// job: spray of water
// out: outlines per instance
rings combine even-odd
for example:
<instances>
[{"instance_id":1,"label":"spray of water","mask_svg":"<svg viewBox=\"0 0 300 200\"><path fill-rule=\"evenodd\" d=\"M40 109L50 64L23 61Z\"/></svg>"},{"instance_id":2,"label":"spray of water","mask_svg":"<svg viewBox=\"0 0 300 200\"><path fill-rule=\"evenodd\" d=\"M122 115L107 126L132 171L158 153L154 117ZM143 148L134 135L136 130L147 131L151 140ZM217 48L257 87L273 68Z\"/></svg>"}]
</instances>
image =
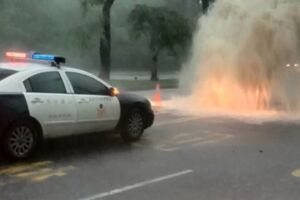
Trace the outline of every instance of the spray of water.
<instances>
[{"instance_id":1,"label":"spray of water","mask_svg":"<svg viewBox=\"0 0 300 200\"><path fill-rule=\"evenodd\" d=\"M239 113L276 112L280 111L289 112L297 112L300 104L300 70L296 64L300 61L300 5L298 0L248 0L217 0L207 15L200 18L198 24L198 30L195 34L191 58L188 64L183 69L181 80L181 89L189 92L189 98L177 99L181 106L186 105L193 111L214 110Z\"/></svg>"}]
</instances>

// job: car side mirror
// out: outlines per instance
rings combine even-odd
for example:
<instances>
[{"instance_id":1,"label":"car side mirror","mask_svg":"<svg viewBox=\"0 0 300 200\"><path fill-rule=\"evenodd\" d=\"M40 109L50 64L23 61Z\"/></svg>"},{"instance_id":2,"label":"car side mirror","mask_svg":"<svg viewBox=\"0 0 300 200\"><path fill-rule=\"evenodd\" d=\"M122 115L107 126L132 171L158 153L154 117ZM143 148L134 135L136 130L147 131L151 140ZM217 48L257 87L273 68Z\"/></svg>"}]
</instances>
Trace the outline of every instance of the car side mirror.
<instances>
[{"instance_id":1,"label":"car side mirror","mask_svg":"<svg viewBox=\"0 0 300 200\"><path fill-rule=\"evenodd\" d=\"M109 89L109 95L113 97L119 95L120 93L118 89L114 87L113 87Z\"/></svg>"}]
</instances>

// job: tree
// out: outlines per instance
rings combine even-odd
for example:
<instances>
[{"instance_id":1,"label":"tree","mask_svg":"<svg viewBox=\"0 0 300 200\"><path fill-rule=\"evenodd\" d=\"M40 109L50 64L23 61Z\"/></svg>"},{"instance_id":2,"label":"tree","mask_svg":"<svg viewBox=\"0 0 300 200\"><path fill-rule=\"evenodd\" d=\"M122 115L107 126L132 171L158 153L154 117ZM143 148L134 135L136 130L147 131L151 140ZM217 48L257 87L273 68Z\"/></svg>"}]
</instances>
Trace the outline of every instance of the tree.
<instances>
[{"instance_id":1,"label":"tree","mask_svg":"<svg viewBox=\"0 0 300 200\"><path fill-rule=\"evenodd\" d=\"M99 51L100 58L101 64L100 73L99 75L101 78L108 79L110 78L111 64L111 21L110 12L113 4L115 0L82 0L82 5L85 10L87 10L88 6L97 6L102 5L102 20L101 27L102 33L100 34Z\"/></svg>"},{"instance_id":2,"label":"tree","mask_svg":"<svg viewBox=\"0 0 300 200\"><path fill-rule=\"evenodd\" d=\"M187 18L193 23L198 19L199 15L199 10L200 12L202 7L201 4L200 5L199 0L164 0L166 7L170 8L185 16Z\"/></svg>"},{"instance_id":3,"label":"tree","mask_svg":"<svg viewBox=\"0 0 300 200\"><path fill-rule=\"evenodd\" d=\"M175 12L168 9L164 7L150 7L146 5L136 5L129 15L128 20L130 27L130 34L134 39L138 39L143 36L144 36L150 39L149 46L152 56L153 66L151 70L151 80L158 80L158 61L160 53L164 50L170 51L173 55L177 55L178 51L186 48L191 36L191 32L187 20L180 15Z\"/></svg>"},{"instance_id":4,"label":"tree","mask_svg":"<svg viewBox=\"0 0 300 200\"><path fill-rule=\"evenodd\" d=\"M192 15L192 16L195 15L195 11L197 14L202 8L202 10L204 14L207 13L209 7L211 3L212 3L216 0L163 0L165 1L167 6L172 8L178 11L183 11L188 12L184 14L189 16Z\"/></svg>"},{"instance_id":5,"label":"tree","mask_svg":"<svg viewBox=\"0 0 300 200\"><path fill-rule=\"evenodd\" d=\"M206 14L210 5L210 4L214 2L214 0L201 0L202 5L203 13Z\"/></svg>"},{"instance_id":6,"label":"tree","mask_svg":"<svg viewBox=\"0 0 300 200\"><path fill-rule=\"evenodd\" d=\"M203 13L206 14L209 7L209 0L202 0L202 5Z\"/></svg>"}]
</instances>

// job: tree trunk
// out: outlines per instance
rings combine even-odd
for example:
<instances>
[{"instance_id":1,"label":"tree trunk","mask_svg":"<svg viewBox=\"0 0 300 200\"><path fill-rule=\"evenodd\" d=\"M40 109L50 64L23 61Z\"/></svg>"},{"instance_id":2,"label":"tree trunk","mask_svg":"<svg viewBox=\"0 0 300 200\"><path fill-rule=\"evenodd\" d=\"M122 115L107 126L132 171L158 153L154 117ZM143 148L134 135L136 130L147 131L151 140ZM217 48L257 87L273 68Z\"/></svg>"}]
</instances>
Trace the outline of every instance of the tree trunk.
<instances>
[{"instance_id":1,"label":"tree trunk","mask_svg":"<svg viewBox=\"0 0 300 200\"><path fill-rule=\"evenodd\" d=\"M100 56L101 64L100 77L104 79L108 79L110 78L111 64L111 29L110 14L111 8L114 2L114 0L106 0L103 6L102 13L103 20L102 23L103 31L101 35L100 36Z\"/></svg>"},{"instance_id":2,"label":"tree trunk","mask_svg":"<svg viewBox=\"0 0 300 200\"><path fill-rule=\"evenodd\" d=\"M153 81L157 81L159 80L158 75L158 53L155 53L153 57L152 58L153 63L151 64L153 64L151 74L151 80Z\"/></svg>"},{"instance_id":3,"label":"tree trunk","mask_svg":"<svg viewBox=\"0 0 300 200\"><path fill-rule=\"evenodd\" d=\"M209 6L209 0L202 0L202 3L203 13L206 14L208 10Z\"/></svg>"}]
</instances>

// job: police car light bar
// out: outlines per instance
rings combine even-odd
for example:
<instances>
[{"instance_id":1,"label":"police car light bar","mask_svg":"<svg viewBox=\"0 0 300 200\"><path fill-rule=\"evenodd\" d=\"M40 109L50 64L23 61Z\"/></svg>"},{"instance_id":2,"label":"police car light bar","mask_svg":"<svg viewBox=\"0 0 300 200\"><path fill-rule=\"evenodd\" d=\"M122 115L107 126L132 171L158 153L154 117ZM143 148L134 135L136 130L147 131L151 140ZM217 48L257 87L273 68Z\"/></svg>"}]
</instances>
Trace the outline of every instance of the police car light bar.
<instances>
[{"instance_id":1,"label":"police car light bar","mask_svg":"<svg viewBox=\"0 0 300 200\"><path fill-rule=\"evenodd\" d=\"M59 65L59 64L67 62L65 58L52 55L48 54L32 53L28 54L21 52L7 52L6 51L5 56L10 59L21 60L27 60L32 59L30 60L46 61L54 63L55 65Z\"/></svg>"}]
</instances>

